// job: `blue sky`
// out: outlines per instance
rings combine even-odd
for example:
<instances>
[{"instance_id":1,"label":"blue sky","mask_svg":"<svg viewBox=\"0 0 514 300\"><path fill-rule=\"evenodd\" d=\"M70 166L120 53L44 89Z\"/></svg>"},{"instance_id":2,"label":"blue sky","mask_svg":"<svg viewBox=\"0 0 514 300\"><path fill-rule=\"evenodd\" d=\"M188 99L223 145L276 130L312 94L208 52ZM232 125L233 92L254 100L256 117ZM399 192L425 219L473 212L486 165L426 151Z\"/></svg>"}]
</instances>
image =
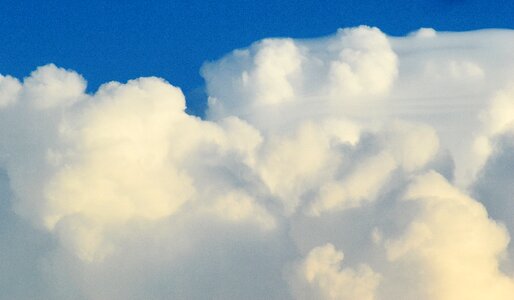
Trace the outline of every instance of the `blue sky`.
<instances>
[{"instance_id":1,"label":"blue sky","mask_svg":"<svg viewBox=\"0 0 514 300\"><path fill-rule=\"evenodd\" d=\"M421 27L432 27L439 31L460 31L484 28L514 28L514 1L452 0L410 0L388 1L359 0L277 1L264 0L188 1L25 1L3 0L0 12L0 74L10 74L20 78L27 76L35 67L49 63L76 70L88 80L88 91L94 91L102 83L113 80L122 81L143 76L159 76L182 88L188 97L189 107L196 113L202 110L202 79L198 71L205 60L214 60L234 49L247 46L254 41L265 37L288 36L297 38L316 37L334 33L337 28L364 25L376 26L389 35L402 35Z\"/></svg>"}]
</instances>

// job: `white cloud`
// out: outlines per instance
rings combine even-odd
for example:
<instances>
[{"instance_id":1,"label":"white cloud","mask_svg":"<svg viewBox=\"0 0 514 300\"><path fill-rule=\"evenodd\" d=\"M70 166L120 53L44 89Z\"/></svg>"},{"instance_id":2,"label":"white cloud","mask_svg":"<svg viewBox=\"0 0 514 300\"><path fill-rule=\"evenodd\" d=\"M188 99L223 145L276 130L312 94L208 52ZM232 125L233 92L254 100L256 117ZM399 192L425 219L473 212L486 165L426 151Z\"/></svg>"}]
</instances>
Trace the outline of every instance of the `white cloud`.
<instances>
[{"instance_id":1,"label":"white cloud","mask_svg":"<svg viewBox=\"0 0 514 300\"><path fill-rule=\"evenodd\" d=\"M329 62L328 78L330 83L330 89L331 95L335 98L341 98L345 96L372 95L380 94L388 91L397 76L397 59L396 54L392 51L389 43L385 35L376 28L370 28L362 26L358 28L340 30L334 41L330 41L327 46L328 49L337 53L337 57L333 60Z\"/></svg>"},{"instance_id":2,"label":"white cloud","mask_svg":"<svg viewBox=\"0 0 514 300\"><path fill-rule=\"evenodd\" d=\"M59 68L52 64L50 64L39 68L33 72L24 81L23 97L36 107L42 109L47 109L59 106L66 106L70 105L84 97L84 93L86 85L85 80L78 74L72 71L67 71L63 68Z\"/></svg>"},{"instance_id":3,"label":"white cloud","mask_svg":"<svg viewBox=\"0 0 514 300\"><path fill-rule=\"evenodd\" d=\"M501 256L506 249L509 237L504 227L489 219L483 206L452 186L434 171L416 178L407 189L404 200L418 202L419 211L401 237L386 242L388 259L394 262L403 261L407 267L415 269L414 273L423 283L423 287L414 292L418 299L511 299L514 295L514 279L498 270Z\"/></svg>"},{"instance_id":4,"label":"white cloud","mask_svg":"<svg viewBox=\"0 0 514 300\"><path fill-rule=\"evenodd\" d=\"M209 118L216 119L232 115L239 116L261 128L271 127L275 128L285 122L295 122L296 118L280 118L285 114L312 118L321 115L325 118L331 112L341 116L341 109L346 112L349 104L353 109L362 108L363 103L378 99L392 87L398 73L397 58L386 36L376 28L362 27L340 30L335 36L315 41L296 41L289 39L275 39L258 42L246 50L238 50L218 62L207 64L202 72L206 80L209 97Z\"/></svg>"},{"instance_id":5,"label":"white cloud","mask_svg":"<svg viewBox=\"0 0 514 300\"><path fill-rule=\"evenodd\" d=\"M310 208L310 212L317 216L324 211L332 211L338 208L341 209L351 208L360 206L362 202L375 200L380 189L385 183L391 175L396 166L396 163L390 154L386 152L382 152L372 157L363 159L349 175L345 176L342 180L324 183L320 186L319 198L317 198Z\"/></svg>"},{"instance_id":6,"label":"white cloud","mask_svg":"<svg viewBox=\"0 0 514 300\"><path fill-rule=\"evenodd\" d=\"M160 78L139 78L125 83L107 82L94 93L85 93L86 82L78 73L51 65L42 66L22 80L6 75L0 76L0 184L0 223L0 239L13 243L1 248L0 258L27 261L13 272L0 265L0 287L10 299L35 294L48 299L207 299L480 299L510 299L514 297L514 249L509 242L514 226L511 170L514 120L513 71L514 35L512 31L492 30L462 33L440 33L424 28L406 37L389 37L376 28L362 27L339 30L335 35L314 40L266 39L207 64L202 70L210 103L204 120L185 113L186 100L180 90ZM17 286L11 284L10 273L31 279ZM14 239L29 236L27 241Z\"/></svg>"},{"instance_id":7,"label":"white cloud","mask_svg":"<svg viewBox=\"0 0 514 300\"><path fill-rule=\"evenodd\" d=\"M17 79L10 76L4 76L0 75L0 108L10 105L17 101L19 92L20 92L21 86Z\"/></svg>"},{"instance_id":8,"label":"white cloud","mask_svg":"<svg viewBox=\"0 0 514 300\"><path fill-rule=\"evenodd\" d=\"M330 243L311 250L305 260L298 264L293 275L292 287L297 299L359 299L368 300L375 299L375 291L380 281L380 275L375 273L366 265L360 266L358 270L354 270L350 268L343 268L342 270L340 265L343 260L344 254L338 251Z\"/></svg>"}]
</instances>

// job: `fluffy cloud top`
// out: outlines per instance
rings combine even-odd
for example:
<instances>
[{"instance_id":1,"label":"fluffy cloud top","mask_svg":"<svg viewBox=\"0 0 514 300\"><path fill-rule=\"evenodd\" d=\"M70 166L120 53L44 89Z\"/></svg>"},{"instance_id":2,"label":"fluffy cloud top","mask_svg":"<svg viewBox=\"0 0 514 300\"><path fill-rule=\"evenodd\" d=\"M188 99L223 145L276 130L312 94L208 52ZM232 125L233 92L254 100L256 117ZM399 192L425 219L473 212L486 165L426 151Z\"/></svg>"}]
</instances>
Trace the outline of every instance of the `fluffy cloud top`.
<instances>
[{"instance_id":1,"label":"fluffy cloud top","mask_svg":"<svg viewBox=\"0 0 514 300\"><path fill-rule=\"evenodd\" d=\"M0 74L0 260L17 262L0 265L0 298L89 299L449 299L514 299L514 248L509 243L514 227L512 188L514 117L514 32L494 30L447 34L424 28L406 37L388 37L376 28L362 27L339 30L335 35L314 40L266 39L203 66L209 100L205 119L185 113L186 100L180 90L161 79L152 77L104 84L93 95L85 92L86 82L78 73L51 65L42 66L22 80Z\"/></svg>"}]
</instances>

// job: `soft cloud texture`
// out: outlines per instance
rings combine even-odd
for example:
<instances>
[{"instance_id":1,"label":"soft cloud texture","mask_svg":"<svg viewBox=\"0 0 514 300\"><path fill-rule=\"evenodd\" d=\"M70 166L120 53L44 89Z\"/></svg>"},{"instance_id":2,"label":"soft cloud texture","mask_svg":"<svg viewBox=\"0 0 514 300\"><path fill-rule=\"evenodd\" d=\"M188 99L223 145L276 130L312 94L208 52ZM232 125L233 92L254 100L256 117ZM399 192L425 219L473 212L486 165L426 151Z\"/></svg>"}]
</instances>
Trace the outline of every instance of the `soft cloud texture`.
<instances>
[{"instance_id":1,"label":"soft cloud texture","mask_svg":"<svg viewBox=\"0 0 514 300\"><path fill-rule=\"evenodd\" d=\"M0 260L10 263L0 264L0 299L32 299L35 295L44 299L514 299L514 248L509 243L514 228L512 182L514 119L514 32L501 29L460 33L441 33L425 28L404 37L388 37L377 28L361 27L339 30L335 35L314 40L266 39L203 66L209 105L204 119L185 113L186 100L180 90L160 78L139 78L125 83L107 82L94 93L86 93L86 81L78 73L52 65L41 66L23 80L0 74Z\"/></svg>"},{"instance_id":2,"label":"soft cloud texture","mask_svg":"<svg viewBox=\"0 0 514 300\"><path fill-rule=\"evenodd\" d=\"M341 270L340 265L344 256L342 252L338 252L331 243L326 245L314 248L308 255L303 262L298 265L296 272L298 277L292 280L292 289L295 294L295 298L300 299L375 299L375 290L380 280L380 276L373 272L367 265L361 266L358 271L346 268Z\"/></svg>"}]
</instances>

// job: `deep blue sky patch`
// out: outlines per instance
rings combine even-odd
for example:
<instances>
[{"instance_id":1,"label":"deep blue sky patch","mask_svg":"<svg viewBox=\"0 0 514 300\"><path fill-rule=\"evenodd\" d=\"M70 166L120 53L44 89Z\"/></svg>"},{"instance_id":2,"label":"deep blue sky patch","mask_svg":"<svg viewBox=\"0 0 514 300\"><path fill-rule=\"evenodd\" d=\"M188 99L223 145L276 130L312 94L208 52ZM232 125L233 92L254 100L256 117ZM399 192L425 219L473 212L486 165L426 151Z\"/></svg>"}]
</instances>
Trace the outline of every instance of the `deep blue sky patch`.
<instances>
[{"instance_id":1,"label":"deep blue sky patch","mask_svg":"<svg viewBox=\"0 0 514 300\"><path fill-rule=\"evenodd\" d=\"M288 36L299 38L316 37L333 33L337 28L364 25L376 26L389 35L403 35L421 27L431 27L439 31L460 31L484 28L514 28L514 1L444 0L410 0L388 1L358 0L279 1L265 0L257 1L237 0L215 1L53 1L26 1L2 0L0 8L0 74L10 74L20 78L26 76L38 66L50 63L77 71L88 80L88 91L95 91L101 83L113 80L122 81L143 76L160 76L183 89L193 111L201 111L202 81L198 71L205 60L213 60L236 48L244 47L257 40L266 37Z\"/></svg>"}]
</instances>

